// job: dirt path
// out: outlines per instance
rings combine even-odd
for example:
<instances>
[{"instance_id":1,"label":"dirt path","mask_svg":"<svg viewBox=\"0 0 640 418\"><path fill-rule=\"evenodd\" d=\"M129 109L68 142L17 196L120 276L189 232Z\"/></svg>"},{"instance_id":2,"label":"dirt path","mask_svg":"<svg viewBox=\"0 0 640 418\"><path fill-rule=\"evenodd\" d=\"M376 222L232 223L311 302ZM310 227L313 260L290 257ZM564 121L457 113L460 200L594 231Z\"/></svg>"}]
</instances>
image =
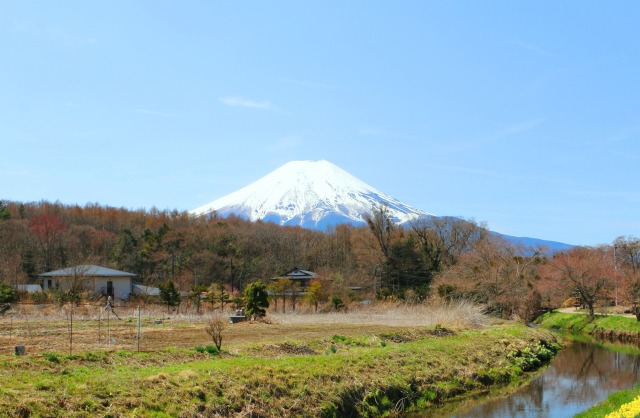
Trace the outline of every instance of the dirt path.
<instances>
[{"instance_id":1,"label":"dirt path","mask_svg":"<svg viewBox=\"0 0 640 418\"><path fill-rule=\"evenodd\" d=\"M588 314L588 312L583 310L577 310L573 307L568 307L570 308L562 308L556 309L556 311L561 313L580 314ZM631 314L622 313L608 312L596 312L597 315L618 316L632 318L636 319L635 315Z\"/></svg>"}]
</instances>

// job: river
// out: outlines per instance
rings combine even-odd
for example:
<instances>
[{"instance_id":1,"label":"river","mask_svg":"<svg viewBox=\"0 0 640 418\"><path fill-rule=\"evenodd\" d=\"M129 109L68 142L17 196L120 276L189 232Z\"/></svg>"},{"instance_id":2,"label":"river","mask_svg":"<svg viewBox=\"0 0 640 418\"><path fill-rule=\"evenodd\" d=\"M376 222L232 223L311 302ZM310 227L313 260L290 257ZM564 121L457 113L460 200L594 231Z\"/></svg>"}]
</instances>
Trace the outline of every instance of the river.
<instances>
[{"instance_id":1,"label":"river","mask_svg":"<svg viewBox=\"0 0 640 418\"><path fill-rule=\"evenodd\" d=\"M640 355L623 353L605 348L596 344L574 341L571 345L561 351L548 367L528 384L515 392L503 397L472 401L458 409L441 416L464 418L476 417L489 418L567 418L587 409L606 398L610 393L632 387L640 378Z\"/></svg>"}]
</instances>

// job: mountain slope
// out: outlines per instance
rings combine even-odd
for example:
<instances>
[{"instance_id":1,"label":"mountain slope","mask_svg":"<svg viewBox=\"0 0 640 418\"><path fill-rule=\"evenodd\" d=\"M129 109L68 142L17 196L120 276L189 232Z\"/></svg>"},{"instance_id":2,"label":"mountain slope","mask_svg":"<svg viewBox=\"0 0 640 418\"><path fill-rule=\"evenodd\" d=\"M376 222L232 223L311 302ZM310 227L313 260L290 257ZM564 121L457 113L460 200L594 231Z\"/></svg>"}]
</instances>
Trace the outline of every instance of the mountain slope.
<instances>
[{"instance_id":1,"label":"mountain slope","mask_svg":"<svg viewBox=\"0 0 640 418\"><path fill-rule=\"evenodd\" d=\"M343 223L361 225L366 223L364 215L380 205L387 205L392 220L401 225L419 217L435 215L413 208L379 191L328 161L320 161L295 161L289 162L258 180L230 194L190 211L194 215L205 215L215 213L222 217L234 215L253 221L261 220L291 226L322 230ZM573 245L527 237L517 237L491 232L516 245L523 245L528 247L545 246L551 253L570 249Z\"/></svg>"},{"instance_id":2,"label":"mountain slope","mask_svg":"<svg viewBox=\"0 0 640 418\"><path fill-rule=\"evenodd\" d=\"M417 217L430 214L408 206L368 185L330 162L322 161L291 161L251 184L239 190L191 211L195 215L209 214L215 211L221 216L232 214L254 221L259 219L285 225L298 225L306 228L323 229L328 226L343 223L361 224L365 222L363 215L381 204L387 205L392 218L398 223L404 223Z\"/></svg>"}]
</instances>

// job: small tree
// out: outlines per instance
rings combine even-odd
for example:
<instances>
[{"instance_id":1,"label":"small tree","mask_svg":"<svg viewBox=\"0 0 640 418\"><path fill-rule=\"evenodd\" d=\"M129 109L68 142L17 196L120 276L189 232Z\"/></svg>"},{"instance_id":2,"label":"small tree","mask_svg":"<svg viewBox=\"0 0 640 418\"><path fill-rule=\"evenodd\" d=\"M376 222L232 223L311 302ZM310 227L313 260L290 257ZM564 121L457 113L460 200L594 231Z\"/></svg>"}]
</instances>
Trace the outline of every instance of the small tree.
<instances>
[{"instance_id":1,"label":"small tree","mask_svg":"<svg viewBox=\"0 0 640 418\"><path fill-rule=\"evenodd\" d=\"M159 285L160 295L160 299L167 305L168 313L171 307L178 306L181 300L179 291L175 285L170 279Z\"/></svg>"},{"instance_id":2,"label":"small tree","mask_svg":"<svg viewBox=\"0 0 640 418\"><path fill-rule=\"evenodd\" d=\"M202 285L196 285L194 286L193 286L189 294L189 298L196 306L196 313L200 315L200 308L202 300L202 294L207 291L206 287Z\"/></svg>"},{"instance_id":3,"label":"small tree","mask_svg":"<svg viewBox=\"0 0 640 418\"><path fill-rule=\"evenodd\" d=\"M301 290L300 283L290 280L290 286L288 290L289 295L290 293L290 298L292 307L292 311L294 311L295 312L298 299L300 295Z\"/></svg>"},{"instance_id":4,"label":"small tree","mask_svg":"<svg viewBox=\"0 0 640 418\"><path fill-rule=\"evenodd\" d=\"M265 283L260 282L252 282L244 289L244 294L246 314L255 319L256 316L264 316L266 313L266 308L269 308L268 294Z\"/></svg>"},{"instance_id":5,"label":"small tree","mask_svg":"<svg viewBox=\"0 0 640 418\"><path fill-rule=\"evenodd\" d=\"M224 306L230 302L231 302L230 293L226 291L224 284L220 283L213 283L208 290L208 298L214 308L216 303L220 301L221 312L224 312Z\"/></svg>"},{"instance_id":6,"label":"small tree","mask_svg":"<svg viewBox=\"0 0 640 418\"><path fill-rule=\"evenodd\" d=\"M331 303L333 307L336 311L344 307L345 306L343 301L338 295L334 295L332 296L331 297Z\"/></svg>"},{"instance_id":7,"label":"small tree","mask_svg":"<svg viewBox=\"0 0 640 418\"><path fill-rule=\"evenodd\" d=\"M278 297L282 298L282 312L285 313L286 309L286 302L287 294L292 285L292 281L290 279L282 278L277 280L270 285L270 290L272 290L274 294L274 299ZM276 300L276 307L277 305L277 298Z\"/></svg>"},{"instance_id":8,"label":"small tree","mask_svg":"<svg viewBox=\"0 0 640 418\"><path fill-rule=\"evenodd\" d=\"M227 323L222 317L218 316L214 316L206 325L205 330L209 336L211 336L213 342L219 351L222 345L222 332L227 328Z\"/></svg>"},{"instance_id":9,"label":"small tree","mask_svg":"<svg viewBox=\"0 0 640 418\"><path fill-rule=\"evenodd\" d=\"M310 305L314 307L316 314L318 308L318 304L323 297L323 284L321 280L317 279L312 279L309 284L304 295L305 301Z\"/></svg>"}]
</instances>

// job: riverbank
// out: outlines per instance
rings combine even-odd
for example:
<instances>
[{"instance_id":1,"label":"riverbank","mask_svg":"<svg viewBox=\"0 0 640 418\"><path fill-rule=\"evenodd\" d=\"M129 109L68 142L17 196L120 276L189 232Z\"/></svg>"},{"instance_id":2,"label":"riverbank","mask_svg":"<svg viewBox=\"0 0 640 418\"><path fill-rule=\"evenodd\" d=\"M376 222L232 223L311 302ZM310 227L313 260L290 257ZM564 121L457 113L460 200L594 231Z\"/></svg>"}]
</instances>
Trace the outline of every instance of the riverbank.
<instances>
[{"instance_id":1,"label":"riverbank","mask_svg":"<svg viewBox=\"0 0 640 418\"><path fill-rule=\"evenodd\" d=\"M609 349L629 352L640 353L640 349L636 346L640 343L640 323L634 317L617 315L598 315L592 319L585 315L572 313L550 312L540 317L536 322L545 328L561 330L577 335L583 335L600 341L617 342L634 345L635 347L614 346L610 345ZM623 406L630 404L640 397L640 386L611 394L606 400L575 416L575 418L599 418L611 416L616 418L628 416L615 413L622 410Z\"/></svg>"},{"instance_id":2,"label":"riverbank","mask_svg":"<svg viewBox=\"0 0 640 418\"><path fill-rule=\"evenodd\" d=\"M549 312L538 318L535 322L546 328L560 330L576 334L582 334L594 337L594 338L613 342L631 343L640 344L640 323L633 317L614 315L597 315L593 318L582 314L555 312Z\"/></svg>"},{"instance_id":3,"label":"riverbank","mask_svg":"<svg viewBox=\"0 0 640 418\"><path fill-rule=\"evenodd\" d=\"M58 353L18 357L2 356L0 378L0 409L10 416L205 416L245 414L260 416L375 416L398 413L417 408L430 408L522 379L524 372L538 368L553 357L561 341L549 331L510 324L457 331L441 327L418 327L391 332L342 334L328 338L252 343L219 353L207 348L187 349L170 348L159 352L95 351L70 356Z\"/></svg>"}]
</instances>

